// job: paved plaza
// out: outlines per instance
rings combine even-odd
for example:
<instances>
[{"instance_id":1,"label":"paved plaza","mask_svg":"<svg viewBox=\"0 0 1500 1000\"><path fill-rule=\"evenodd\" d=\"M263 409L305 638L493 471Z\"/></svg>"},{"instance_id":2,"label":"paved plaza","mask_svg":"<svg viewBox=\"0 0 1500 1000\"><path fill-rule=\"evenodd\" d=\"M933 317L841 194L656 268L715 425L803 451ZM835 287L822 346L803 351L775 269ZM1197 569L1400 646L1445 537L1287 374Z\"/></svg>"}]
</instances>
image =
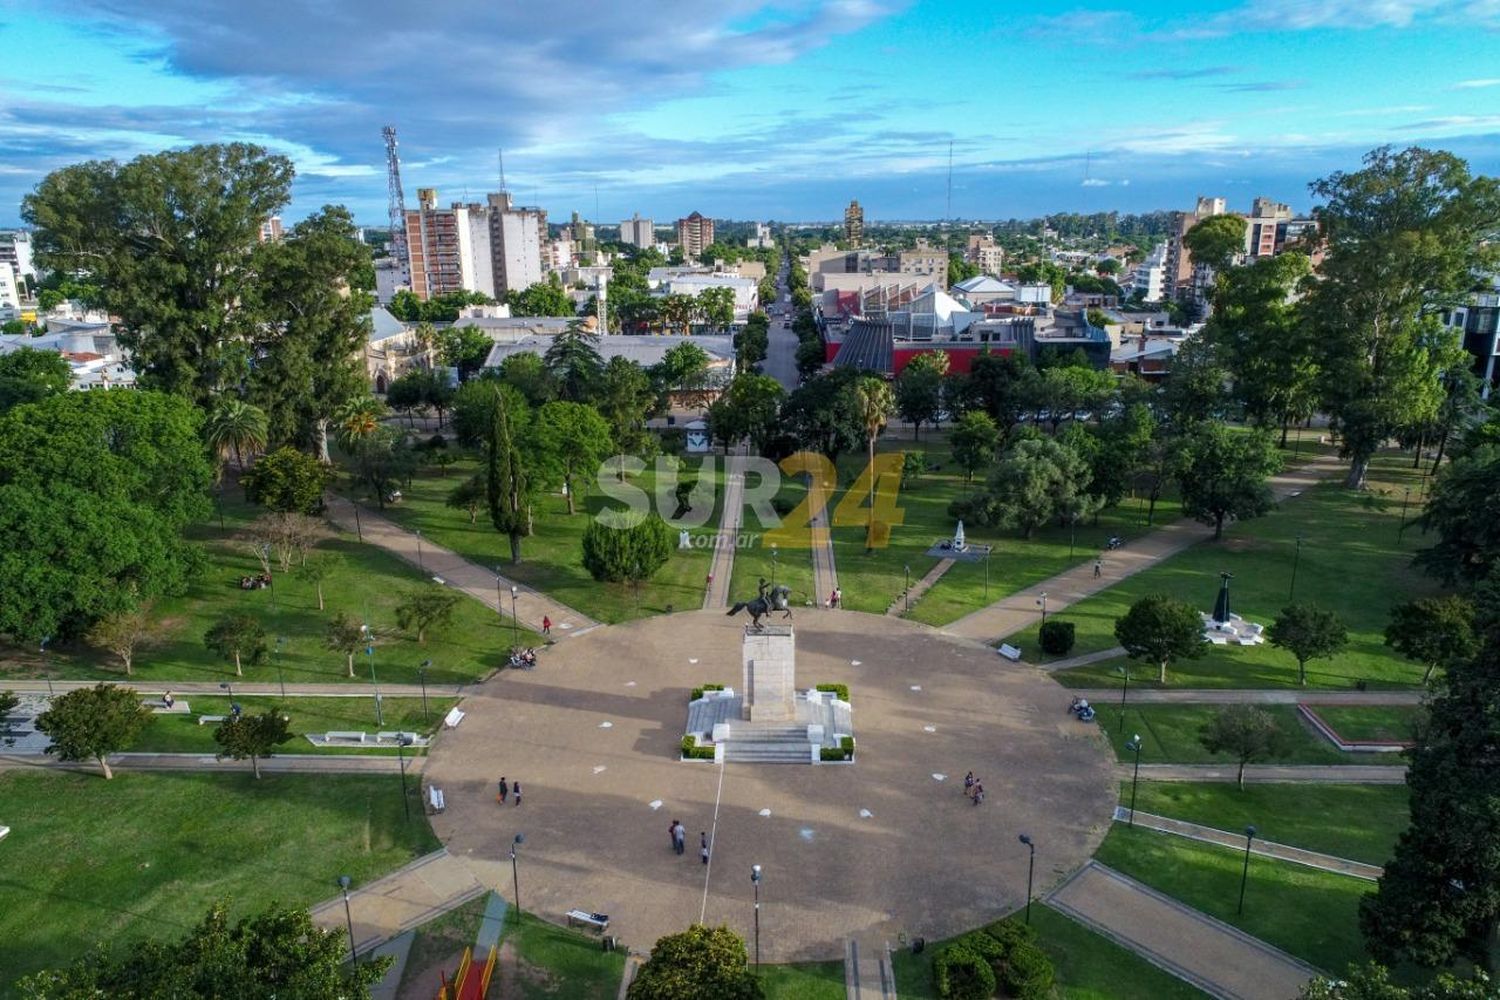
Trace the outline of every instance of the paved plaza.
<instances>
[{"instance_id":1,"label":"paved plaza","mask_svg":"<svg viewBox=\"0 0 1500 1000\"><path fill-rule=\"evenodd\" d=\"M761 939L764 960L839 959L849 938L897 940L899 933L936 939L974 927L1023 905L1028 857L1017 836L1028 832L1037 843L1037 894L1084 863L1107 831L1116 800L1114 770L1095 729L1070 719L1068 693L1035 669L1006 662L991 650L908 621L851 612L800 609L795 615L798 686L838 681L849 684L859 740L855 765L757 765L678 760L689 689L704 682L739 682L743 621L710 609L596 629L556 647L535 671L505 671L468 695L463 725L443 735L428 758L423 781L443 788L448 808L432 822L450 852L510 896L509 847L516 832L525 834L519 850L520 906L557 922L571 908L610 914L610 932L637 950L696 921L727 924L749 938L752 928L751 864L763 865ZM524 787L523 806L496 804L496 784L502 775ZM963 776L970 768L983 780L988 800L976 808L963 795ZM687 853L673 854L667 827L677 818L689 829ZM699 831L714 839L710 866L698 858Z\"/></svg>"}]
</instances>

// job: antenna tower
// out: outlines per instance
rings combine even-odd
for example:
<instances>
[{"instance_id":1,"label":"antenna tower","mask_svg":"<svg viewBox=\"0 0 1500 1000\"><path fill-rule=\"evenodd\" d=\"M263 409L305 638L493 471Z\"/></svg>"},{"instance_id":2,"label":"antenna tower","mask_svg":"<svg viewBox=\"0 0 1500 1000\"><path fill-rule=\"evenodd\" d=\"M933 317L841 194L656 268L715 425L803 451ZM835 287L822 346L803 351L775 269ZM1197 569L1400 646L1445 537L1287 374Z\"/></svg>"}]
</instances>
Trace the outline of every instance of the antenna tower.
<instances>
[{"instance_id":1,"label":"antenna tower","mask_svg":"<svg viewBox=\"0 0 1500 1000\"><path fill-rule=\"evenodd\" d=\"M391 251L401 275L403 285L409 285L410 279L406 234L404 194L400 174L397 134L395 126L387 125L381 129L386 149L388 177L388 212L391 231Z\"/></svg>"},{"instance_id":2,"label":"antenna tower","mask_svg":"<svg viewBox=\"0 0 1500 1000\"><path fill-rule=\"evenodd\" d=\"M503 161L503 149L497 149L497 156L500 187L500 191L503 192L507 191L505 180Z\"/></svg>"}]
</instances>

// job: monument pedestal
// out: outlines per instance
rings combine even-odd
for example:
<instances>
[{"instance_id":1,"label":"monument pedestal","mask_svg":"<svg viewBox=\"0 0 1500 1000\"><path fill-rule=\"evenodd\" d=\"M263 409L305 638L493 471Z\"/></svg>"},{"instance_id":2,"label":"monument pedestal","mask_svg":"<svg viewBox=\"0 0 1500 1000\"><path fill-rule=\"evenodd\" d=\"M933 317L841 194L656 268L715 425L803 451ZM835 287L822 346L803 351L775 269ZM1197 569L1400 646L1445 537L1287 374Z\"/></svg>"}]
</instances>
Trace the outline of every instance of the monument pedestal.
<instances>
[{"instance_id":1,"label":"monument pedestal","mask_svg":"<svg viewBox=\"0 0 1500 1000\"><path fill-rule=\"evenodd\" d=\"M790 722L795 720L795 637L792 625L766 625L759 630L749 629L745 631L742 646L742 681L744 696L742 713L745 720Z\"/></svg>"}]
</instances>

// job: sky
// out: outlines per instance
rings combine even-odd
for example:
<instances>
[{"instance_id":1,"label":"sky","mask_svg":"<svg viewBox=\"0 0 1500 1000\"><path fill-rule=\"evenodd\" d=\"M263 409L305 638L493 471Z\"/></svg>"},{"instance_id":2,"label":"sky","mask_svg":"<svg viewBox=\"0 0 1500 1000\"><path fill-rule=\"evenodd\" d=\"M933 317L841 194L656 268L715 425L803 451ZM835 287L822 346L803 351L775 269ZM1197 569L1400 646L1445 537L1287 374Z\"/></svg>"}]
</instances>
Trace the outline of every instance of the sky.
<instances>
[{"instance_id":1,"label":"sky","mask_svg":"<svg viewBox=\"0 0 1500 1000\"><path fill-rule=\"evenodd\" d=\"M1476 172L1500 174L1500 63L1488 56L1500 41L1500 0L1207 0L1203 2L1078 2L1074 0L549 0L436 0L422 5L385 0L0 0L0 226L17 223L21 198L49 171L81 160L119 158L204 142L251 141L292 158L298 172L288 221L342 202L366 225L387 219L383 125L397 126L407 203L420 187L436 187L443 204L498 188L497 150L503 149L506 184L521 203L542 205L556 221L575 211L608 225L637 212L665 224L694 210L722 219L838 220L851 197L861 200L868 220L1024 218L1050 212L1189 208L1197 194L1224 196L1240 211L1259 195L1307 208L1309 180L1357 167L1364 152L1383 144L1443 147L1467 158Z\"/></svg>"}]
</instances>

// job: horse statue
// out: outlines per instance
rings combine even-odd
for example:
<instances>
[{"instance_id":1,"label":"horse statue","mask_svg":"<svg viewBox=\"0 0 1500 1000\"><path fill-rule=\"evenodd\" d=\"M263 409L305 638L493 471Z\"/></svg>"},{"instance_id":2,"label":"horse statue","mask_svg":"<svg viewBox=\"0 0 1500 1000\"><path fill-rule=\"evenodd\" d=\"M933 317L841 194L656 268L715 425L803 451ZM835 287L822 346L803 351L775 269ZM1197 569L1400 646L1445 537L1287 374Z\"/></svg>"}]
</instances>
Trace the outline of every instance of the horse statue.
<instances>
[{"instance_id":1,"label":"horse statue","mask_svg":"<svg viewBox=\"0 0 1500 1000\"><path fill-rule=\"evenodd\" d=\"M789 604L790 588L785 585L779 585L764 592L750 601L735 602L726 615L731 617L742 611L748 611L752 619L751 627L757 630L762 629L761 619L774 611L782 611L784 619L791 619L792 613Z\"/></svg>"}]
</instances>

